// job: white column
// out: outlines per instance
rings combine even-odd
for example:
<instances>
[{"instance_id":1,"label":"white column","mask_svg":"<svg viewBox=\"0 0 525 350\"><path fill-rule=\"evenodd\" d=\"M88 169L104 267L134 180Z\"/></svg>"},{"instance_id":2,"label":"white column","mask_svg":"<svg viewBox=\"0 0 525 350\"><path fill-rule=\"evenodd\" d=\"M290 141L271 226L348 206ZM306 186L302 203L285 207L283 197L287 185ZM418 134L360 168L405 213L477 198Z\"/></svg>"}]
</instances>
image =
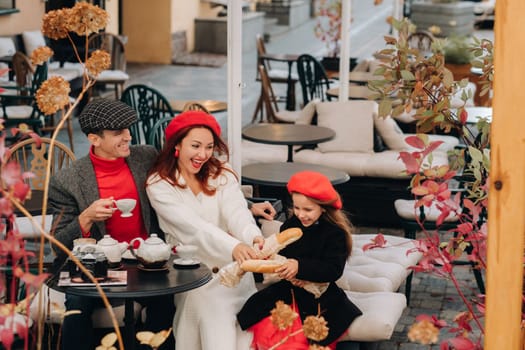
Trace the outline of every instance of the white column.
<instances>
[{"instance_id":1,"label":"white column","mask_svg":"<svg viewBox=\"0 0 525 350\"><path fill-rule=\"evenodd\" d=\"M349 71L350 49L350 32L351 10L351 0L343 0L342 3L341 45L340 57L339 76L340 85L339 92L339 101L345 101L348 99L349 89Z\"/></svg>"},{"instance_id":2,"label":"white column","mask_svg":"<svg viewBox=\"0 0 525 350\"><path fill-rule=\"evenodd\" d=\"M241 0L228 0L227 35L227 80L228 96L227 100L228 104L227 134L230 153L230 161L234 171L241 176L241 149L242 115L242 90L243 86L242 77L242 4Z\"/></svg>"}]
</instances>

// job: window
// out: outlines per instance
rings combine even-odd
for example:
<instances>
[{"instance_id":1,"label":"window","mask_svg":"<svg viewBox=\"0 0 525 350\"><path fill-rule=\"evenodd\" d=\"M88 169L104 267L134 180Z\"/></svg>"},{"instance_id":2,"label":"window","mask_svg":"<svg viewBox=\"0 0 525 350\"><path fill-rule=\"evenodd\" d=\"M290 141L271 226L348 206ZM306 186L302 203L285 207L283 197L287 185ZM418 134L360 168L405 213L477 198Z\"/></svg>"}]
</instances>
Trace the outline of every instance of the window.
<instances>
[{"instance_id":1,"label":"window","mask_svg":"<svg viewBox=\"0 0 525 350\"><path fill-rule=\"evenodd\" d=\"M16 9L15 1L17 0L0 0L0 15L9 14L17 12L20 10Z\"/></svg>"}]
</instances>

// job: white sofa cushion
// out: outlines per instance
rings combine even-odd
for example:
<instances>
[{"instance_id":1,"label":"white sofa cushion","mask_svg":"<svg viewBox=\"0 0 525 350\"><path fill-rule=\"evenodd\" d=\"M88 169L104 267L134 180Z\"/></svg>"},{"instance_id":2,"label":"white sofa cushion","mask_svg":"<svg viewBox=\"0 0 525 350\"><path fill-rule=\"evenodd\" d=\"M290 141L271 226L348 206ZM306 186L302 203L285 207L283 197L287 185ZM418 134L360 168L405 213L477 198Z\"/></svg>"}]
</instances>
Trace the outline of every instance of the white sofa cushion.
<instances>
[{"instance_id":1,"label":"white sofa cushion","mask_svg":"<svg viewBox=\"0 0 525 350\"><path fill-rule=\"evenodd\" d=\"M288 147L285 145L273 145L254 142L246 140L241 140L242 158L242 166L257 163L283 162L287 162ZM299 146L296 146L295 149L299 149ZM295 154L294 156L294 162L295 160Z\"/></svg>"},{"instance_id":2,"label":"white sofa cushion","mask_svg":"<svg viewBox=\"0 0 525 350\"><path fill-rule=\"evenodd\" d=\"M321 152L373 152L373 120L372 116L377 109L377 104L372 101L355 101L320 102L316 105L318 116L318 125L330 128L336 132L335 139L325 142L319 143L318 147Z\"/></svg>"},{"instance_id":3,"label":"white sofa cushion","mask_svg":"<svg viewBox=\"0 0 525 350\"><path fill-rule=\"evenodd\" d=\"M40 30L35 30L37 31L25 31L22 33L22 37L25 49L26 54L29 58L30 57L33 51L37 48L42 46L46 46L45 38Z\"/></svg>"},{"instance_id":4,"label":"white sofa cushion","mask_svg":"<svg viewBox=\"0 0 525 350\"><path fill-rule=\"evenodd\" d=\"M409 220L415 220L416 215L419 216L420 208L414 208L415 200L409 200L399 199L394 201L394 205L396 212L401 218ZM432 203L430 207L424 207L424 211L426 220L435 222L440 215L441 215L441 211L437 208L436 203ZM444 222L455 222L459 220L458 216L451 212L444 220Z\"/></svg>"},{"instance_id":5,"label":"white sofa cushion","mask_svg":"<svg viewBox=\"0 0 525 350\"><path fill-rule=\"evenodd\" d=\"M395 121L391 116L381 117L380 118L377 113L374 116L374 126L385 144L389 149L394 150L400 150L404 149L408 146L405 142L405 136L403 132Z\"/></svg>"},{"instance_id":6,"label":"white sofa cushion","mask_svg":"<svg viewBox=\"0 0 525 350\"><path fill-rule=\"evenodd\" d=\"M11 38L5 37L0 37L0 57L5 56L10 56L15 54L16 50L16 48L14 42Z\"/></svg>"},{"instance_id":7,"label":"white sofa cushion","mask_svg":"<svg viewBox=\"0 0 525 350\"><path fill-rule=\"evenodd\" d=\"M350 300L364 313L355 319L349 327L348 332L338 341L368 341L366 342L386 340L391 338L394 329L406 306L406 299L404 295L399 293L385 292L372 292L364 293L345 291Z\"/></svg>"},{"instance_id":8,"label":"white sofa cushion","mask_svg":"<svg viewBox=\"0 0 525 350\"><path fill-rule=\"evenodd\" d=\"M310 125L314 116L316 112L316 106L320 101L320 99L313 99L299 112L301 112L299 116L295 121L295 124Z\"/></svg>"},{"instance_id":9,"label":"white sofa cushion","mask_svg":"<svg viewBox=\"0 0 525 350\"><path fill-rule=\"evenodd\" d=\"M35 226L31 220L27 217L23 216L15 218L15 224L20 234L25 238L31 238L40 237L40 233L39 226ZM49 214L45 218L45 222L44 231L49 233L51 229L53 216ZM41 215L36 215L32 217L37 223L41 223L42 217Z\"/></svg>"}]
</instances>

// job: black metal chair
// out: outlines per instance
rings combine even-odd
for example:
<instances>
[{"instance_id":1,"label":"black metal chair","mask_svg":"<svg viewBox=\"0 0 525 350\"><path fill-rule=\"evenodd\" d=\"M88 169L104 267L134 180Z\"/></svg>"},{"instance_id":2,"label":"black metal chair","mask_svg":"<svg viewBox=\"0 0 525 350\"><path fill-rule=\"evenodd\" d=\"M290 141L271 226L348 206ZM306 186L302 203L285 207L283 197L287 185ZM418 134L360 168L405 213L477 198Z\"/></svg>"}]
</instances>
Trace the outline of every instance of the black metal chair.
<instances>
[{"instance_id":1,"label":"black metal chair","mask_svg":"<svg viewBox=\"0 0 525 350\"><path fill-rule=\"evenodd\" d=\"M148 144L153 146L160 151L164 145L165 141L165 130L170 121L174 118L172 117L165 117L155 122L150 132L148 140Z\"/></svg>"},{"instance_id":2,"label":"black metal chair","mask_svg":"<svg viewBox=\"0 0 525 350\"><path fill-rule=\"evenodd\" d=\"M132 136L132 144L148 144L150 139L150 134L156 122L164 118L172 118L175 114L172 109L168 100L157 90L148 86L140 84L136 84L127 87L122 94L121 101L129 105L137 111L139 120L129 128Z\"/></svg>"},{"instance_id":3,"label":"black metal chair","mask_svg":"<svg viewBox=\"0 0 525 350\"><path fill-rule=\"evenodd\" d=\"M316 58L308 54L302 54L297 60L297 69L303 97L303 104L306 105L313 99L317 98L323 101L327 99L326 92L330 87L330 81L327 76L325 69Z\"/></svg>"}]
</instances>

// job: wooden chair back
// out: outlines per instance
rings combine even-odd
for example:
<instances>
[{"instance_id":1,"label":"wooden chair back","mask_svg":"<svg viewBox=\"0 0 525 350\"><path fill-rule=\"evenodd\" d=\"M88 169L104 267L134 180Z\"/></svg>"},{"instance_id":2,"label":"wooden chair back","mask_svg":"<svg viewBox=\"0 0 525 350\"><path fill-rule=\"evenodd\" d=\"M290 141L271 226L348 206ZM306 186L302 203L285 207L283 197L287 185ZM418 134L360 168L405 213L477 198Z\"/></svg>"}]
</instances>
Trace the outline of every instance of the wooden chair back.
<instances>
[{"instance_id":1,"label":"wooden chair back","mask_svg":"<svg viewBox=\"0 0 525 350\"><path fill-rule=\"evenodd\" d=\"M51 138L40 138L39 144L34 138L30 138L16 143L9 149L9 160L17 161L20 164L22 172L31 172L35 176L25 180L30 185L32 189L39 190L44 190L46 170L49 161L51 163L51 175L55 174L60 169L69 167L76 158L73 152L65 145L57 140L53 145L53 151L51 152Z\"/></svg>"},{"instance_id":2,"label":"wooden chair back","mask_svg":"<svg viewBox=\"0 0 525 350\"><path fill-rule=\"evenodd\" d=\"M304 53L303 55L299 56L297 62L297 69L303 97L303 105L305 106L313 99L317 98L323 101L326 99L326 92L330 87L330 82L324 68L318 60L312 56Z\"/></svg>"},{"instance_id":3,"label":"wooden chair back","mask_svg":"<svg viewBox=\"0 0 525 350\"><path fill-rule=\"evenodd\" d=\"M108 52L111 56L111 63L110 70L117 70L126 71L126 66L125 45L121 38L117 35L105 32L101 32L91 35L88 41L88 46L90 50L100 49Z\"/></svg>"},{"instance_id":4,"label":"wooden chair back","mask_svg":"<svg viewBox=\"0 0 525 350\"><path fill-rule=\"evenodd\" d=\"M137 111L138 117L138 121L131 126L130 130L132 137L132 144L147 144L150 137L150 133L155 123L159 120L166 117L172 118L175 115L168 100L157 90L148 86L140 84L135 84L127 87L124 91L121 97L121 101L127 104Z\"/></svg>"},{"instance_id":5,"label":"wooden chair back","mask_svg":"<svg viewBox=\"0 0 525 350\"><path fill-rule=\"evenodd\" d=\"M258 71L260 76L261 86L262 101L267 114L267 122L276 122L277 120L275 113L279 111L277 101L278 99L273 90L267 71L264 65L258 65Z\"/></svg>"},{"instance_id":6,"label":"wooden chair back","mask_svg":"<svg viewBox=\"0 0 525 350\"><path fill-rule=\"evenodd\" d=\"M209 110L200 103L195 101L188 101L190 102L186 102L183 107L182 112L189 111L203 111L209 114L210 114Z\"/></svg>"},{"instance_id":7,"label":"wooden chair back","mask_svg":"<svg viewBox=\"0 0 525 350\"><path fill-rule=\"evenodd\" d=\"M434 41L434 36L430 32L426 31L419 31L412 33L408 36L407 41L409 47L412 48L417 49L423 54L427 53L431 53L432 49L431 48L432 44Z\"/></svg>"}]
</instances>

